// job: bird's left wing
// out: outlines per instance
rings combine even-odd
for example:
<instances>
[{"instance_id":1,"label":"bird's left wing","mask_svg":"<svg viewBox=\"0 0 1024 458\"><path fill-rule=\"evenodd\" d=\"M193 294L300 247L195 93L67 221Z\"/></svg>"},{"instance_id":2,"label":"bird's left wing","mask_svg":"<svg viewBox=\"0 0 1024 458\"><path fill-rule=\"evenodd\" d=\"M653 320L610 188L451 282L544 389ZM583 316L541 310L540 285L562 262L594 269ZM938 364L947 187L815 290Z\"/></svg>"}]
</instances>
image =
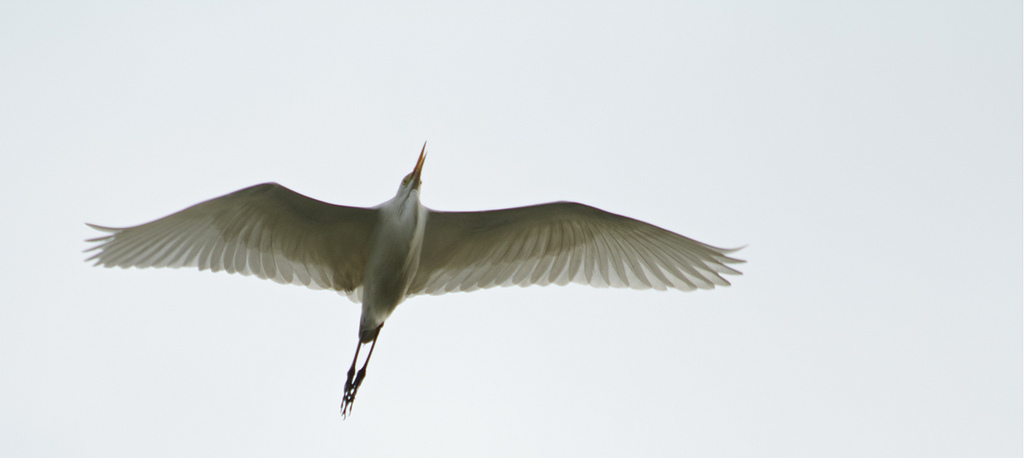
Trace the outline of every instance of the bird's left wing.
<instances>
[{"instance_id":1,"label":"bird's left wing","mask_svg":"<svg viewBox=\"0 0 1024 458\"><path fill-rule=\"evenodd\" d=\"M440 294L500 286L518 286L578 283L601 287L624 287L636 289L708 289L729 284L721 274L740 274L728 265L743 262L727 255L735 250L717 248L643 222L577 203L559 202L548 204L483 212L428 212L419 268L407 294Z\"/></svg>"},{"instance_id":2,"label":"bird's left wing","mask_svg":"<svg viewBox=\"0 0 1024 458\"><path fill-rule=\"evenodd\" d=\"M273 280L280 283L302 285L315 289L330 289L355 295L362 284L370 237L377 219L377 212L373 209L333 205L304 196L275 183L264 183L203 202L166 217L134 227L114 228L89 225L109 235L87 240L97 244L86 251L98 251L86 260L105 267L197 267L201 270L224 271Z\"/></svg>"}]
</instances>

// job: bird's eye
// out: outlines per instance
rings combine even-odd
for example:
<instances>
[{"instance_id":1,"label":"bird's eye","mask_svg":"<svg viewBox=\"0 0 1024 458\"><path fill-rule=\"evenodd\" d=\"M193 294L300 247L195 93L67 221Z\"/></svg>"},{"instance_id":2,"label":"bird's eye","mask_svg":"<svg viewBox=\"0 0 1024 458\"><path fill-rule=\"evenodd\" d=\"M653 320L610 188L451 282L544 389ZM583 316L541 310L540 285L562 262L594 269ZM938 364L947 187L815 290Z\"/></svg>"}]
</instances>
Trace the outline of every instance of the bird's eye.
<instances>
[{"instance_id":1,"label":"bird's eye","mask_svg":"<svg viewBox=\"0 0 1024 458\"><path fill-rule=\"evenodd\" d=\"M409 184L410 181L412 177L412 173L410 173L403 178L402 184L405 185Z\"/></svg>"}]
</instances>

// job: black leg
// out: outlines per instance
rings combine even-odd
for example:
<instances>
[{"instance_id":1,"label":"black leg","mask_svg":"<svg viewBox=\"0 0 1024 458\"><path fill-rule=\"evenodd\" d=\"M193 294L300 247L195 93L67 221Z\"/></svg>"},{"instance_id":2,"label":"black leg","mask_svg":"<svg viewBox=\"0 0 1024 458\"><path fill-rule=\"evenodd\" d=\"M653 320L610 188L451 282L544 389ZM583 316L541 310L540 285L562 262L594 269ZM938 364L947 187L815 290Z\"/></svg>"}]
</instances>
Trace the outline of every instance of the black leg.
<instances>
[{"instance_id":1,"label":"black leg","mask_svg":"<svg viewBox=\"0 0 1024 458\"><path fill-rule=\"evenodd\" d=\"M341 406L341 413L344 418L346 415L346 409L351 412L351 403L354 399L355 391L353 382L356 370L356 366L361 347L362 347L363 343L359 342L351 365L347 373L347 378L345 383L343 399Z\"/></svg>"},{"instance_id":2,"label":"black leg","mask_svg":"<svg viewBox=\"0 0 1024 458\"><path fill-rule=\"evenodd\" d=\"M347 378L341 408L341 413L344 418L351 413L353 402L359 388L366 375L366 368L371 357L381 328L383 324L377 327L376 334L371 342L371 346L363 365L356 374L355 369L358 359L360 349L364 343L360 342L357 346L356 353L351 366L347 373Z\"/></svg>"}]
</instances>

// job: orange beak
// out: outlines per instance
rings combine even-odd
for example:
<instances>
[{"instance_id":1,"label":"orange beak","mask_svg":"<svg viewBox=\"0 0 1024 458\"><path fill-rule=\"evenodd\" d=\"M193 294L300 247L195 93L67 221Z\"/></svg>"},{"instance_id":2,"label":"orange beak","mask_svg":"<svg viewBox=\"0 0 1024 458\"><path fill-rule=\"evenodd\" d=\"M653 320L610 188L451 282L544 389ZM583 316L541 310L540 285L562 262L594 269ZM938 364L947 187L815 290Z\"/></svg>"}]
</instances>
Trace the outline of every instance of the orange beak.
<instances>
[{"instance_id":1,"label":"orange beak","mask_svg":"<svg viewBox=\"0 0 1024 458\"><path fill-rule=\"evenodd\" d=\"M420 177L425 160L426 154L425 150L426 142L425 142L422 149L420 154L416 165L412 173L412 178L414 186L417 187L420 181Z\"/></svg>"}]
</instances>

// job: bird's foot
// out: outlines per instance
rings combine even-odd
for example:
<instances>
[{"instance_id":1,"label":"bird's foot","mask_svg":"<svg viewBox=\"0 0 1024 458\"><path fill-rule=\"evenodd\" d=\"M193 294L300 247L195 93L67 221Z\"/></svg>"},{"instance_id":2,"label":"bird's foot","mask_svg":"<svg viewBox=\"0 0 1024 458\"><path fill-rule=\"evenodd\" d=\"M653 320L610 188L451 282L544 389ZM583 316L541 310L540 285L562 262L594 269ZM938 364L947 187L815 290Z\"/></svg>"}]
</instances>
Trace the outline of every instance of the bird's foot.
<instances>
[{"instance_id":1,"label":"bird's foot","mask_svg":"<svg viewBox=\"0 0 1024 458\"><path fill-rule=\"evenodd\" d=\"M342 419L347 418L347 416L351 414L352 404L354 400L354 392L350 393L346 392L343 397L343 399L340 408Z\"/></svg>"},{"instance_id":2,"label":"bird's foot","mask_svg":"<svg viewBox=\"0 0 1024 458\"><path fill-rule=\"evenodd\" d=\"M349 371L345 386L345 388L341 405L341 414L343 418L347 417L351 412L355 397L360 386L365 376L365 367L358 371L353 380L353 376L352 371Z\"/></svg>"}]
</instances>

